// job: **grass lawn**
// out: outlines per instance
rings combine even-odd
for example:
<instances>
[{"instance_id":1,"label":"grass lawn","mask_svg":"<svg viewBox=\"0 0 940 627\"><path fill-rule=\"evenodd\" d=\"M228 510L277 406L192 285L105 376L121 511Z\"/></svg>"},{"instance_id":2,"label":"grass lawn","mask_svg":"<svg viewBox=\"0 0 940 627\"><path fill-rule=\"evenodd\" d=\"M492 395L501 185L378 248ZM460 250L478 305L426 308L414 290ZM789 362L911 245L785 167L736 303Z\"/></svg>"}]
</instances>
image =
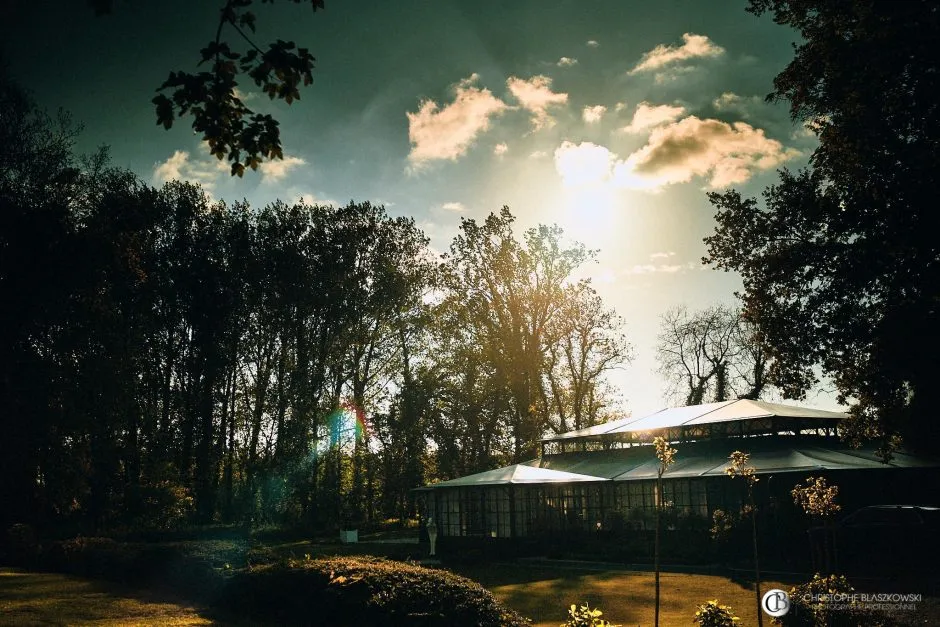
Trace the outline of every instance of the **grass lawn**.
<instances>
[{"instance_id":1,"label":"grass lawn","mask_svg":"<svg viewBox=\"0 0 940 627\"><path fill-rule=\"evenodd\" d=\"M653 624L655 591L653 574L624 571L593 572L584 570L522 565L499 565L459 568L454 570L479 582L507 605L532 619L537 627L556 627L565 621L569 605L588 603L603 610L605 619L626 626ZM665 625L690 625L698 605L716 597L722 603L733 607L742 627L757 625L756 604L753 588L719 576L673 573L661 573L661 607L660 624ZM787 590L795 582L762 581L762 592L775 587Z\"/></svg>"},{"instance_id":2,"label":"grass lawn","mask_svg":"<svg viewBox=\"0 0 940 627\"><path fill-rule=\"evenodd\" d=\"M214 625L220 624L204 616L194 607L184 602L169 602L125 589L113 584L57 574L25 572L0 567L0 622L4 625L89 625L105 626L148 625L175 626Z\"/></svg>"}]
</instances>

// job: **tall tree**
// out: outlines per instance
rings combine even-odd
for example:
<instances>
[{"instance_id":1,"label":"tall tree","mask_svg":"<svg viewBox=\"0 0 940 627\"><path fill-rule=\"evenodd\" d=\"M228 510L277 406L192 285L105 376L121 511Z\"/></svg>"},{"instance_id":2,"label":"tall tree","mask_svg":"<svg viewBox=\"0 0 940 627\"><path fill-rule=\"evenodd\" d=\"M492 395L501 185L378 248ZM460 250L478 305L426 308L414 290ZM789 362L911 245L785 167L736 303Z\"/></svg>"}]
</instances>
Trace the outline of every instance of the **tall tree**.
<instances>
[{"instance_id":1,"label":"tall tree","mask_svg":"<svg viewBox=\"0 0 940 627\"><path fill-rule=\"evenodd\" d=\"M776 0L751 0L750 12L770 12L778 23L796 29L802 37L793 61L776 77L770 98L789 102L793 119L808 125L820 138L808 170L797 173L781 172L779 182L765 190L762 203L733 191L709 196L718 211L716 232L707 238L708 262L743 275L745 316L757 325L775 360L769 373L788 397L799 397L815 382L814 367L833 377L843 402L854 400L855 436L879 436L888 448L902 435L911 448L935 451L940 444L940 427L930 411L940 370L940 336L934 332L940 320L940 252L934 235L938 221L932 209L937 185L936 155L940 144L940 110L935 97L940 79L940 56L934 43L940 33L940 13L933 2L840 2Z\"/></svg>"},{"instance_id":2,"label":"tall tree","mask_svg":"<svg viewBox=\"0 0 940 627\"><path fill-rule=\"evenodd\" d=\"M691 313L684 305L668 310L662 317L657 348L659 371L667 381L669 394L684 405L690 405L741 398L757 399L769 391L767 375L770 359L753 325L741 317L740 312L724 306L715 306Z\"/></svg>"},{"instance_id":3,"label":"tall tree","mask_svg":"<svg viewBox=\"0 0 940 627\"><path fill-rule=\"evenodd\" d=\"M610 371L621 367L632 359L632 347L627 341L622 331L623 321L614 311L606 307L600 297L587 282L580 282L565 288L563 307L550 326L544 381L541 389L553 430L560 433L573 429L580 429L611 419L618 409L612 392L604 376Z\"/></svg>"},{"instance_id":4,"label":"tall tree","mask_svg":"<svg viewBox=\"0 0 940 627\"><path fill-rule=\"evenodd\" d=\"M456 361L457 389L476 398L476 416L467 415L467 427L471 433L479 433L480 450L488 456L499 438L510 445L506 459L517 461L536 456L539 439L549 430L567 430L569 421L586 426L601 418L603 406L610 400L605 395L604 374L630 359L630 348L622 336L620 320L606 308L587 281L573 281L572 273L595 255L579 244L564 245L561 228L544 226L528 230L520 242L512 232L513 216L505 206L499 214L490 214L482 224L464 219L445 259L444 282L446 297L439 310L440 320L447 325L447 344L464 355Z\"/></svg>"},{"instance_id":5,"label":"tall tree","mask_svg":"<svg viewBox=\"0 0 940 627\"><path fill-rule=\"evenodd\" d=\"M538 410L539 393L544 373L549 327L563 307L564 285L574 269L587 260L591 254L581 246L562 248L560 229L543 226L526 232L524 245L515 238L512 231L513 216L505 206L499 214L490 214L482 225L472 220L462 220L461 231L451 244L447 278L452 297L463 301L471 322L485 339L483 346L488 346L496 376L505 383L512 400L510 429L513 445L512 458L517 461L535 456L539 439L548 425L548 416Z\"/></svg>"}]
</instances>

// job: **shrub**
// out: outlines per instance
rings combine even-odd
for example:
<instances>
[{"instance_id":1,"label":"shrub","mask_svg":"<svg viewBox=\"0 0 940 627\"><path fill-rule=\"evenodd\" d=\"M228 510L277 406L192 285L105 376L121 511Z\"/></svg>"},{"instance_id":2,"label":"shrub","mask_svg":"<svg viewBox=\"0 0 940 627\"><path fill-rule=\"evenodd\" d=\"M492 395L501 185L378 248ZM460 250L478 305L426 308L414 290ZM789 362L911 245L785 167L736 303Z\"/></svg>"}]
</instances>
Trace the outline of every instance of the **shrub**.
<instances>
[{"instance_id":1,"label":"shrub","mask_svg":"<svg viewBox=\"0 0 940 627\"><path fill-rule=\"evenodd\" d=\"M7 529L0 555L4 562L17 566L32 566L36 559L39 551L39 544L36 532L30 525L18 523L13 525Z\"/></svg>"},{"instance_id":2,"label":"shrub","mask_svg":"<svg viewBox=\"0 0 940 627\"><path fill-rule=\"evenodd\" d=\"M222 605L243 614L284 624L353 625L443 625L458 627L519 626L530 624L522 616L504 607L479 584L446 571L426 568L406 563L367 557L338 557L334 558L294 560L249 569L235 575L227 589Z\"/></svg>"},{"instance_id":3,"label":"shrub","mask_svg":"<svg viewBox=\"0 0 940 627\"><path fill-rule=\"evenodd\" d=\"M853 594L854 589L843 575L831 575L823 577L816 573L811 581L794 587L789 591L790 609L785 615L774 619L774 623L786 627L855 627L859 625L865 625L869 627L892 627L897 623L884 613L848 602L839 600L832 595Z\"/></svg>"},{"instance_id":4,"label":"shrub","mask_svg":"<svg viewBox=\"0 0 940 627\"><path fill-rule=\"evenodd\" d=\"M42 552L40 564L43 569L140 586L160 585L169 587L192 598L204 601L215 600L223 584L222 568L215 568L209 559L200 555L189 554L178 545L168 544L154 545L118 542L110 538L92 537L80 537L52 543Z\"/></svg>"},{"instance_id":5,"label":"shrub","mask_svg":"<svg viewBox=\"0 0 940 627\"><path fill-rule=\"evenodd\" d=\"M720 605L717 599L708 601L700 606L694 617L693 622L697 623L703 627L734 627L735 622L739 620L739 617L735 616L733 610L730 606Z\"/></svg>"},{"instance_id":6,"label":"shrub","mask_svg":"<svg viewBox=\"0 0 940 627\"><path fill-rule=\"evenodd\" d=\"M569 616L568 620L559 627L619 627L602 618L603 613L599 608L591 609L587 603L579 607L574 604L571 605L568 612Z\"/></svg>"}]
</instances>

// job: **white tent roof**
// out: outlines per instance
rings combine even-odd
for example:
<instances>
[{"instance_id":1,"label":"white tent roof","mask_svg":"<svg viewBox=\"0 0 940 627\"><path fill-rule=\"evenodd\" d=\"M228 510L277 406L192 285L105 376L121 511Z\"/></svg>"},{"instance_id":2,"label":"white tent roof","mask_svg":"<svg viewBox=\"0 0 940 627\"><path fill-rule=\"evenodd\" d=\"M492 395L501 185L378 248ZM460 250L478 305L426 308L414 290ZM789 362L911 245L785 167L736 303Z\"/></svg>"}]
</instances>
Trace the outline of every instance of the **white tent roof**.
<instances>
[{"instance_id":1,"label":"white tent roof","mask_svg":"<svg viewBox=\"0 0 940 627\"><path fill-rule=\"evenodd\" d=\"M605 481L606 478L555 470L524 464L517 464L426 486L430 488L519 484L543 484L600 481ZM532 463L537 463L537 459Z\"/></svg>"},{"instance_id":2,"label":"white tent roof","mask_svg":"<svg viewBox=\"0 0 940 627\"><path fill-rule=\"evenodd\" d=\"M631 433L733 421L753 420L771 417L840 420L848 417L845 413L798 406L742 399L735 400L664 409L644 417L622 419L550 437L545 441L555 441L621 433Z\"/></svg>"}]
</instances>

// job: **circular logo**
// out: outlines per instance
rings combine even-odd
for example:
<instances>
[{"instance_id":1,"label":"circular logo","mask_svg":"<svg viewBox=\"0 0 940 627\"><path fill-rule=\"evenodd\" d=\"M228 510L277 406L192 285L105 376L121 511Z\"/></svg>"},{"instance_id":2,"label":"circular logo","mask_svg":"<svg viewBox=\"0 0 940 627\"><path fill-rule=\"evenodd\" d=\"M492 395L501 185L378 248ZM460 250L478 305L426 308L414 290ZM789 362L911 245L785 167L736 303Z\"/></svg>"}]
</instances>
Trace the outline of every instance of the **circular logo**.
<instances>
[{"instance_id":1,"label":"circular logo","mask_svg":"<svg viewBox=\"0 0 940 627\"><path fill-rule=\"evenodd\" d=\"M763 595L761 606L764 612L773 617L779 617L787 614L790 608L790 601L788 593L779 589L771 589Z\"/></svg>"}]
</instances>

